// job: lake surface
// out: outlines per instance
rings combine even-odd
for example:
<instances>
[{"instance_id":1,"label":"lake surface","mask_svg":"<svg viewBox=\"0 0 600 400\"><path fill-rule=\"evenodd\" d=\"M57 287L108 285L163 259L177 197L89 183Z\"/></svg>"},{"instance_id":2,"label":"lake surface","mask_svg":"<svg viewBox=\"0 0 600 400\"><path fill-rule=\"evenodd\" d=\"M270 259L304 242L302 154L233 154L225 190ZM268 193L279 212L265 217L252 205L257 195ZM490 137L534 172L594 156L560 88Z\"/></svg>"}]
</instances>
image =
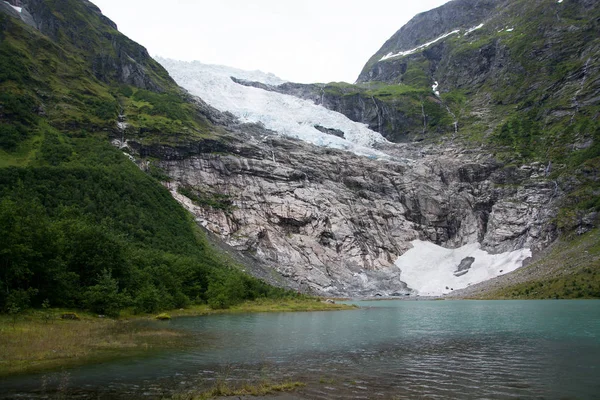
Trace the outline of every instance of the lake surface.
<instances>
[{"instance_id":1,"label":"lake surface","mask_svg":"<svg viewBox=\"0 0 600 400\"><path fill-rule=\"evenodd\" d=\"M296 380L308 383L293 398L323 399L600 399L600 301L375 301L354 303L364 308L356 311L226 315L178 318L169 322L170 326L194 334L190 348L155 355L151 357L112 362L57 373L0 380L0 398L44 397L60 384L70 396L100 398L151 398L191 388L208 388L217 380L240 382L262 380Z\"/></svg>"}]
</instances>

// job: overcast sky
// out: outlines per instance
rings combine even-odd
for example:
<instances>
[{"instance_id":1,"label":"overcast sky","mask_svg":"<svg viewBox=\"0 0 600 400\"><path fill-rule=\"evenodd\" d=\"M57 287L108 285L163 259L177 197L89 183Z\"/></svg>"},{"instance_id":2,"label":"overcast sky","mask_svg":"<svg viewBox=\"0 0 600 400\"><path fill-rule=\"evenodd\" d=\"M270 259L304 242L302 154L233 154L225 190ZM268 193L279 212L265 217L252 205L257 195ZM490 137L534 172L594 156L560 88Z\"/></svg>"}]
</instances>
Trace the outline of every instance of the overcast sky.
<instances>
[{"instance_id":1,"label":"overcast sky","mask_svg":"<svg viewBox=\"0 0 600 400\"><path fill-rule=\"evenodd\" d=\"M260 70L273 73L286 80L304 83L339 81L354 82L366 62L383 44L387 39L416 14L445 4L448 0L267 0L91 0L111 19L119 26L119 30L148 49L151 55L188 61L195 60L211 64L220 64L248 70Z\"/></svg>"}]
</instances>

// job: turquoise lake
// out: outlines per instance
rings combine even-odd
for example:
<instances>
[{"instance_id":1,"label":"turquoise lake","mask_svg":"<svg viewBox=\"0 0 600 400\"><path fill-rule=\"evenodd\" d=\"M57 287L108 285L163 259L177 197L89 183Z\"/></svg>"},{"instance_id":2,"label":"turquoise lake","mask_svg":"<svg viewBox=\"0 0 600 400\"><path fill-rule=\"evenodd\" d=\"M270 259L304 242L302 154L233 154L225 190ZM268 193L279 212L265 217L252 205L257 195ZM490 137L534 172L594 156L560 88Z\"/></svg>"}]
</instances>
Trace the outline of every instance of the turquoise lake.
<instances>
[{"instance_id":1,"label":"turquoise lake","mask_svg":"<svg viewBox=\"0 0 600 400\"><path fill-rule=\"evenodd\" d=\"M169 322L171 328L192 333L193 339L189 348L144 358L130 359L48 374L0 380L0 398L45 397L61 384L67 396L81 398L155 398L191 388L209 388L217 379L237 383L266 379L275 381L292 380L308 384L289 398L327 399L600 399L600 301L550 301L380 301L356 302L362 309L336 312L268 313L177 318Z\"/></svg>"}]
</instances>

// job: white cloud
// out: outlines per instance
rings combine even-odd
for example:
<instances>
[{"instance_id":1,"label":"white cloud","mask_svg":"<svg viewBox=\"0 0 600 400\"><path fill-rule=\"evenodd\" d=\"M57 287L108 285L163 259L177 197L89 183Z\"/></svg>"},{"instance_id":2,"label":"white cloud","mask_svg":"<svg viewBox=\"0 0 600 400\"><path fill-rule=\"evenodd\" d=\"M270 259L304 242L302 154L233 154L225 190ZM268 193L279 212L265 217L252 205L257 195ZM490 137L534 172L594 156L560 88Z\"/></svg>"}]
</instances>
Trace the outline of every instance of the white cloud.
<instances>
[{"instance_id":1,"label":"white cloud","mask_svg":"<svg viewBox=\"0 0 600 400\"><path fill-rule=\"evenodd\" d=\"M226 65L249 70L257 69L272 72L290 81L305 82L354 81L369 57L377 51L389 37L416 14L441 5L448 0L423 0L419 2L384 0L371 4L356 0L307 0L290 2L278 0L221 0L217 1L199 0L177 0L167 3L155 0L92 0L110 18L119 25L121 31L147 48L151 54L181 60L198 60L206 63Z\"/></svg>"}]
</instances>

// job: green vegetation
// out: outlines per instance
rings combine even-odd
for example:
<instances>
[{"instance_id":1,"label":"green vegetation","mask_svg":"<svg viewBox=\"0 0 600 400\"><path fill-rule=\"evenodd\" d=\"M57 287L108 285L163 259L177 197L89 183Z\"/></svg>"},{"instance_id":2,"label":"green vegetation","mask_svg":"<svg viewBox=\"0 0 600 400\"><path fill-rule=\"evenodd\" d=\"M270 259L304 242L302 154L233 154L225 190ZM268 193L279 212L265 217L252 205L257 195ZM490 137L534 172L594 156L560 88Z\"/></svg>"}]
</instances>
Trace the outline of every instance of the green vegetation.
<instances>
[{"instance_id":1,"label":"green vegetation","mask_svg":"<svg viewBox=\"0 0 600 400\"><path fill-rule=\"evenodd\" d=\"M103 142L89 139L72 139L68 142L50 142L47 149L39 152L36 161L40 166L6 168L0 176L0 234L4 239L0 245L0 284L9 290L0 292L0 308L6 311L12 303L23 309L30 305L39 307L46 298L55 306L84 307L101 314L117 315L119 310L132 304L138 312L150 312L206 302L217 308L226 308L240 301L262 297L286 295L284 291L272 288L244 274L213 250L188 215L157 182L142 172L123 155ZM93 152L95 157L86 157L88 151Z\"/></svg>"},{"instance_id":2,"label":"green vegetation","mask_svg":"<svg viewBox=\"0 0 600 400\"><path fill-rule=\"evenodd\" d=\"M320 311L350 310L355 307L338 304L330 304L315 298L296 296L280 299L259 299L236 304L227 309L214 309L206 304L189 306L184 309L172 309L169 314L163 313L157 315L137 313L133 305L121 311L120 319L102 318L88 312L78 312L79 319L65 319L63 315L73 314L70 309L50 308L50 301L44 301L40 310L17 310L13 313L0 315L0 352L3 356L0 360L0 376L13 374L57 369L63 367L93 363L116 358L123 358L160 350L167 350L193 344L190 338L178 331L170 330L168 324L160 325L150 322L155 319L168 321L171 317L212 315L226 313Z\"/></svg>"},{"instance_id":3,"label":"green vegetation","mask_svg":"<svg viewBox=\"0 0 600 400\"><path fill-rule=\"evenodd\" d=\"M101 318L85 313L79 313L81 320L61 319L60 315L66 310L56 309L45 309L41 311L31 311L19 316L14 322L11 316L0 315L0 353L4 356L0 357L0 376L22 373L43 371L136 355L167 348L184 346L185 334L168 329L168 326L158 326L146 323L142 320L116 320Z\"/></svg>"},{"instance_id":4,"label":"green vegetation","mask_svg":"<svg viewBox=\"0 0 600 400\"><path fill-rule=\"evenodd\" d=\"M600 182L598 178L600 162L600 106L597 101L598 73L598 29L599 7L570 2L555 3L545 6L537 2L518 0L505 7L499 8L482 28L468 35L453 35L447 38L434 50L426 50L404 57L381 62L381 69L394 65L394 72L386 83L376 82L370 95L382 95L378 99L392 105L410 125L406 131L419 131L422 126L421 114L425 114L428 126L425 132L453 133L452 123L458 121L458 135L451 136L466 146L487 146L501 162L512 166L538 162L550 167L546 178L555 182L566 193L556 224L561 232L567 235L577 230L583 217L600 209ZM429 88L435 79L440 80L442 102L435 103ZM384 54L376 54L365 67L368 71ZM358 88L366 93L370 83L359 83ZM498 27L509 27L513 29L498 31ZM402 87L405 93L390 88ZM350 88L344 87L345 92L351 92ZM436 140L429 134L428 140Z\"/></svg>"},{"instance_id":5,"label":"green vegetation","mask_svg":"<svg viewBox=\"0 0 600 400\"><path fill-rule=\"evenodd\" d=\"M250 301L246 301L233 305L226 309L216 309L212 308L208 305L193 305L185 309L174 310L170 313L173 317L182 316L191 316L221 314L225 313L232 314L259 312L304 312L329 311L352 310L357 307L343 304L334 304L325 302L318 298L306 296L291 296L286 298L262 298Z\"/></svg>"},{"instance_id":6,"label":"green vegetation","mask_svg":"<svg viewBox=\"0 0 600 400\"><path fill-rule=\"evenodd\" d=\"M197 206L207 207L227 212L231 212L233 210L234 206L229 196L218 193L203 193L188 186L178 186L177 192L187 197L194 202Z\"/></svg>"},{"instance_id":7,"label":"green vegetation","mask_svg":"<svg viewBox=\"0 0 600 400\"><path fill-rule=\"evenodd\" d=\"M167 180L165 173L151 165L147 175L108 142L124 134L116 127L119 114L125 114L128 125L125 134L145 143L159 143L210 136L212 128L183 91L178 88L163 68L148 56L145 49L121 35L89 2L69 1L45 1L35 5L56 28L45 35L0 12L0 209L0 311L17 317L32 307L52 306L84 309L114 318L124 311L141 314L202 304L217 309L225 309L248 300L263 298L290 298L296 295L267 285L243 273L231 260L214 250L191 218L157 180ZM202 205L231 210L231 203L225 197L198 195L194 199ZM123 68L133 73L122 74Z\"/></svg>"}]
</instances>

